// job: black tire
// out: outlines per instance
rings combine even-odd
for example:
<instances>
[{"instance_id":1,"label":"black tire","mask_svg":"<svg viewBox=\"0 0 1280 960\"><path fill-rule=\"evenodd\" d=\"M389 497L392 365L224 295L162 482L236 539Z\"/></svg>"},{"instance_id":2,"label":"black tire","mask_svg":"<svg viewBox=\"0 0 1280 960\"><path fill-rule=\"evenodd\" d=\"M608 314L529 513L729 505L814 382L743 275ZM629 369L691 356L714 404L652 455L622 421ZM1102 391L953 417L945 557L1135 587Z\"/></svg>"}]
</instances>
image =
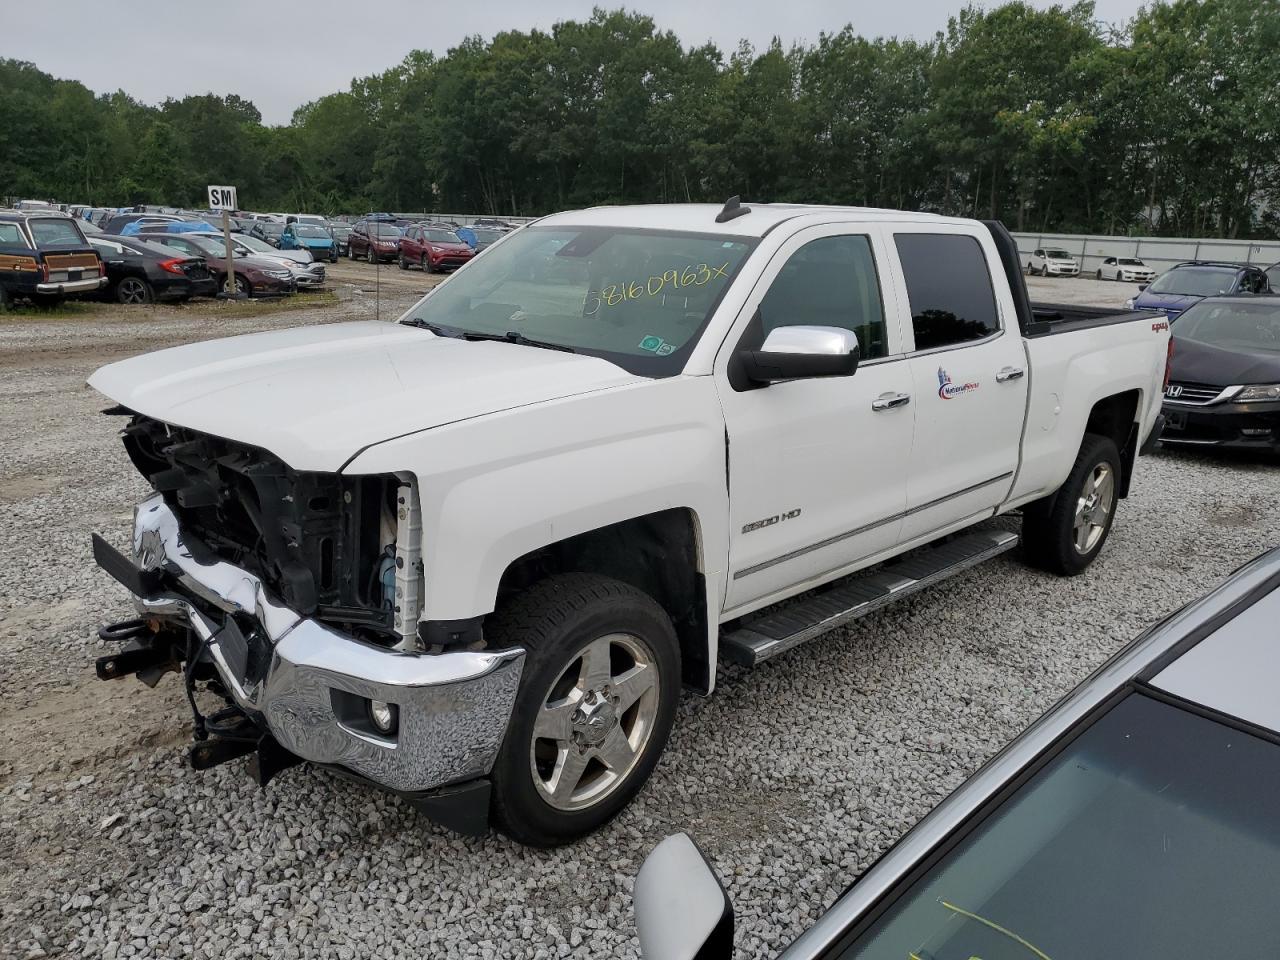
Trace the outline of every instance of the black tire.
<instances>
[{"instance_id":1,"label":"black tire","mask_svg":"<svg viewBox=\"0 0 1280 960\"><path fill-rule=\"evenodd\" d=\"M1101 551L1112 527L1119 498L1120 472L1120 454L1113 440L1097 434L1086 434L1072 469L1063 485L1052 495L1030 504L1023 509L1022 535L1025 557L1033 566L1064 576L1074 576L1084 571ZM1110 481L1106 494L1097 503L1083 508L1097 518L1099 505L1105 513L1100 522L1089 525L1102 527L1094 538L1092 530L1081 549L1077 513L1088 498L1088 486L1103 468L1109 471Z\"/></svg>"},{"instance_id":2,"label":"black tire","mask_svg":"<svg viewBox=\"0 0 1280 960\"><path fill-rule=\"evenodd\" d=\"M403 271L407 271L409 268L409 264L402 252L397 258L399 268Z\"/></svg>"},{"instance_id":3,"label":"black tire","mask_svg":"<svg viewBox=\"0 0 1280 960\"><path fill-rule=\"evenodd\" d=\"M242 294L247 297L252 297L252 286L249 280L243 275L236 274L234 279L235 287L237 294Z\"/></svg>"},{"instance_id":4,"label":"black tire","mask_svg":"<svg viewBox=\"0 0 1280 960\"><path fill-rule=\"evenodd\" d=\"M366 254L367 262L372 265L376 265L378 261L378 257L375 253L374 249L371 244L367 249Z\"/></svg>"},{"instance_id":5,"label":"black tire","mask_svg":"<svg viewBox=\"0 0 1280 960\"><path fill-rule=\"evenodd\" d=\"M434 273L435 271L430 262L428 255L422 253L420 260L421 269L422 269L424 273Z\"/></svg>"},{"instance_id":6,"label":"black tire","mask_svg":"<svg viewBox=\"0 0 1280 960\"><path fill-rule=\"evenodd\" d=\"M1103 278L1101 269L1099 268L1096 273L1096 279L1100 282Z\"/></svg>"},{"instance_id":7,"label":"black tire","mask_svg":"<svg viewBox=\"0 0 1280 960\"><path fill-rule=\"evenodd\" d=\"M494 615L485 627L486 638L496 646L520 645L529 651L506 737L492 771L491 821L498 829L522 843L542 847L560 846L586 835L611 819L636 795L651 774L665 746L674 718L681 688L680 649L670 618L650 596L627 584L591 573L556 574L534 585ZM574 811L554 807L535 783L535 757L557 741L534 737L534 725L548 699L577 663L584 680L587 648L615 635L641 641L657 676L653 699L642 703L650 716L646 736L627 769L597 799ZM591 763L599 764L598 777L609 778L610 770L595 757L593 746L576 747L588 766L581 783L590 786ZM633 708L607 715L615 730L640 717L641 700ZM576 743L579 737L576 714L570 727ZM577 688L570 684L566 698Z\"/></svg>"},{"instance_id":8,"label":"black tire","mask_svg":"<svg viewBox=\"0 0 1280 960\"><path fill-rule=\"evenodd\" d=\"M122 304L137 305L150 304L154 302L154 291L149 281L136 277L123 277L116 286L115 295L117 302Z\"/></svg>"}]
</instances>

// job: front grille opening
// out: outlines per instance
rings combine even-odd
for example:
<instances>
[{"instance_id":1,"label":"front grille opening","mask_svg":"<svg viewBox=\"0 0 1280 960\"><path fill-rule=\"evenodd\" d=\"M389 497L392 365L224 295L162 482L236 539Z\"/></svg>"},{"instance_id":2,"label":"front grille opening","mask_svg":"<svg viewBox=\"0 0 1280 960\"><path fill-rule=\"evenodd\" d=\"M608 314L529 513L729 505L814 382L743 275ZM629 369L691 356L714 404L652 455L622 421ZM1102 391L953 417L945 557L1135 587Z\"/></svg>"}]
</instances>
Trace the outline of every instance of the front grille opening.
<instances>
[{"instance_id":1,"label":"front grille opening","mask_svg":"<svg viewBox=\"0 0 1280 960\"><path fill-rule=\"evenodd\" d=\"M394 529L395 499L400 480L393 476L344 477L339 474L295 471L268 451L136 415L124 432L124 444L135 466L164 497L185 531L217 557L254 572L277 598L286 599L297 611L378 644L396 643L392 611L384 607L379 572L387 543L381 542L384 529Z\"/></svg>"},{"instance_id":2,"label":"front grille opening","mask_svg":"<svg viewBox=\"0 0 1280 960\"><path fill-rule=\"evenodd\" d=\"M329 538L323 538L320 544L320 579L322 589L330 589L333 585L333 541Z\"/></svg>"}]
</instances>

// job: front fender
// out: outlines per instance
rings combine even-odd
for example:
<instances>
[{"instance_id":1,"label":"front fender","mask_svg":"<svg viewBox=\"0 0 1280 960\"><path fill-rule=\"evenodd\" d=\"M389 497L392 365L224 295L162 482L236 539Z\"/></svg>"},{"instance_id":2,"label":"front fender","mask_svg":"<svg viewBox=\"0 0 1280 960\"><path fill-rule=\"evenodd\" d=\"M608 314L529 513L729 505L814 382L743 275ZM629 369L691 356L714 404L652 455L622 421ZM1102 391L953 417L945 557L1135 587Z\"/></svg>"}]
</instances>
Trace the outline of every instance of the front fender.
<instances>
[{"instance_id":1,"label":"front fender","mask_svg":"<svg viewBox=\"0 0 1280 960\"><path fill-rule=\"evenodd\" d=\"M710 377L684 377L644 382L521 408L427 430L372 446L350 462L344 473L364 474L413 472L417 479L422 511L425 594L423 619L464 620L493 611L499 582L510 563L537 549L620 521L674 507L692 510L699 530L702 572L707 579L710 624L717 623L728 545L728 513L723 420Z\"/></svg>"}]
</instances>

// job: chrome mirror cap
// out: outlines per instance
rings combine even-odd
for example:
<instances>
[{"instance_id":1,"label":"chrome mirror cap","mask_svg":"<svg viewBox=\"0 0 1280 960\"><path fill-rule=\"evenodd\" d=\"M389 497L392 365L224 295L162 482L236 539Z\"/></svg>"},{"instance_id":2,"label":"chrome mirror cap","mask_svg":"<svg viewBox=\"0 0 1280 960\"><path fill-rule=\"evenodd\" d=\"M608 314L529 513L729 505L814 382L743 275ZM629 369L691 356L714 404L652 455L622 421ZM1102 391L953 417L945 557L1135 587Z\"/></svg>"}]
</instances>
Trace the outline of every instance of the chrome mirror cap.
<instances>
[{"instance_id":1,"label":"chrome mirror cap","mask_svg":"<svg viewBox=\"0 0 1280 960\"><path fill-rule=\"evenodd\" d=\"M858 341L855 333L844 328L802 325L777 327L768 334L761 349L766 353L792 353L827 356L846 356L859 350Z\"/></svg>"}]
</instances>

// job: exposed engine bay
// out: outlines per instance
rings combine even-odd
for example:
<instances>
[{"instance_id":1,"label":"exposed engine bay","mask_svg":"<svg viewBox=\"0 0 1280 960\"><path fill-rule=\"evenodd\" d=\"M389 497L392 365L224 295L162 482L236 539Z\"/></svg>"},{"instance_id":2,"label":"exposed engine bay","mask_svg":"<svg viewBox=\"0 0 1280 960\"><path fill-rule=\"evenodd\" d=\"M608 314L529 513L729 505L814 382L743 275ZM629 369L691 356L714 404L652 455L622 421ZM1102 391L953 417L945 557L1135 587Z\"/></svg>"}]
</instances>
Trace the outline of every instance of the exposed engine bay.
<instances>
[{"instance_id":1,"label":"exposed engine bay","mask_svg":"<svg viewBox=\"0 0 1280 960\"><path fill-rule=\"evenodd\" d=\"M145 416L133 415L122 436L132 462L178 517L183 528L221 559L253 572L293 610L378 645L408 647L415 642L420 591L420 528L414 487L396 476L359 476L295 471L266 450L168 424Z\"/></svg>"}]
</instances>

